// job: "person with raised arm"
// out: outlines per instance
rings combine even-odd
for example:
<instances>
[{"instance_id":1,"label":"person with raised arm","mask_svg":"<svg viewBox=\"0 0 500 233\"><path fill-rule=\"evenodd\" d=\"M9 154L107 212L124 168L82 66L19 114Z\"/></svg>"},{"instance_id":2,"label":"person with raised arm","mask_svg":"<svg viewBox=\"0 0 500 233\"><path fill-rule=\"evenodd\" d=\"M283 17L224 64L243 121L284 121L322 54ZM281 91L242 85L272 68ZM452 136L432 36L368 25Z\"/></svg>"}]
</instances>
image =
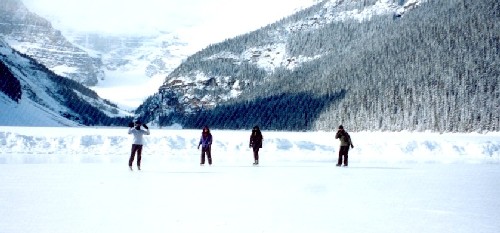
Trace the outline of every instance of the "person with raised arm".
<instances>
[{"instance_id":1,"label":"person with raised arm","mask_svg":"<svg viewBox=\"0 0 500 233\"><path fill-rule=\"evenodd\" d=\"M132 134L133 136L133 141L131 150L131 154L129 160L129 166L130 170L133 170L132 166L136 153L137 155L137 169L141 171L141 163L142 151L144 142L143 135L150 135L150 132L148 127L146 124L142 124L141 121L137 120L135 122L131 122L129 123L129 127L128 134ZM141 129L141 125L143 128L145 129Z\"/></svg>"},{"instance_id":2,"label":"person with raised arm","mask_svg":"<svg viewBox=\"0 0 500 233\"><path fill-rule=\"evenodd\" d=\"M341 125L340 125L337 132L335 136L335 138L340 140L340 147L338 157L338 161L336 165L337 166L341 166L343 161L344 166L347 167L348 165L348 155L349 147L354 148L349 134L345 131L343 126Z\"/></svg>"}]
</instances>

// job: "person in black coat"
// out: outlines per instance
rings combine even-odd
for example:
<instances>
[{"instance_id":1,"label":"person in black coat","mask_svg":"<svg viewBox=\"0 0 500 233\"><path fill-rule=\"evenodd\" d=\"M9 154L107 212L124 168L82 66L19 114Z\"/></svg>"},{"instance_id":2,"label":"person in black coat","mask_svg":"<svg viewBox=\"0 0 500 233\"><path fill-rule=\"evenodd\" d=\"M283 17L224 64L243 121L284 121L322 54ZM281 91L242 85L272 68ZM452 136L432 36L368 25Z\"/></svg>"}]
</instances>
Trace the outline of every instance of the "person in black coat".
<instances>
[{"instance_id":1,"label":"person in black coat","mask_svg":"<svg viewBox=\"0 0 500 233\"><path fill-rule=\"evenodd\" d=\"M249 146L253 149L253 153L255 162L254 161L253 165L258 165L259 163L259 149L262 148L263 137L261 132L258 126L254 126L252 130L252 133L250 137L250 141Z\"/></svg>"},{"instance_id":2,"label":"person in black coat","mask_svg":"<svg viewBox=\"0 0 500 233\"><path fill-rule=\"evenodd\" d=\"M335 136L335 138L340 140L340 147L338 157L338 161L336 166L341 166L343 161L345 167L349 166L348 165L348 157L349 147L354 148L350 135L345 131L343 126L341 125L340 125L337 132Z\"/></svg>"}]
</instances>

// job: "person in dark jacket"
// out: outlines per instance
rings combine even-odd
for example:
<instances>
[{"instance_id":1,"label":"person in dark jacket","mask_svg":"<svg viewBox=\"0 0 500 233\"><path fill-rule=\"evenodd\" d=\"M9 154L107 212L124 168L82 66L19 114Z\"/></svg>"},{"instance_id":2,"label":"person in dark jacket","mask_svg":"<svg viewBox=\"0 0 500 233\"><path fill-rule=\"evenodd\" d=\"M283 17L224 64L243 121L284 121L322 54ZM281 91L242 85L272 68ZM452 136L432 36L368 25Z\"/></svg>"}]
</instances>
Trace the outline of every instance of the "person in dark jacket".
<instances>
[{"instance_id":1,"label":"person in dark jacket","mask_svg":"<svg viewBox=\"0 0 500 233\"><path fill-rule=\"evenodd\" d=\"M212 141L212 136L208 127L206 125L203 129L201 137L199 142L198 149L200 148L200 144L202 146L201 155L201 161L200 165L203 166L205 163L205 154L207 158L209 165L212 165L211 149Z\"/></svg>"},{"instance_id":2,"label":"person in dark jacket","mask_svg":"<svg viewBox=\"0 0 500 233\"><path fill-rule=\"evenodd\" d=\"M254 126L251 133L249 146L253 149L254 161L253 165L258 165L259 163L259 149L262 148L263 137L261 132L258 126Z\"/></svg>"},{"instance_id":3,"label":"person in dark jacket","mask_svg":"<svg viewBox=\"0 0 500 233\"><path fill-rule=\"evenodd\" d=\"M140 170L142 150L144 142L143 135L150 135L150 132L148 127L146 124L142 124L138 119L137 121L129 123L129 127L128 134L132 134L133 136L133 141L130 158L129 159L129 166L130 170L134 170L132 168L132 166L136 152L137 154L137 166L138 170ZM141 124L144 128L145 129L141 129Z\"/></svg>"},{"instance_id":4,"label":"person in dark jacket","mask_svg":"<svg viewBox=\"0 0 500 233\"><path fill-rule=\"evenodd\" d=\"M343 161L344 166L348 167L348 155L349 147L354 148L349 134L345 131L343 126L341 125L340 125L337 132L335 136L335 138L340 140L340 146L339 153L338 162L335 166L341 166Z\"/></svg>"}]
</instances>

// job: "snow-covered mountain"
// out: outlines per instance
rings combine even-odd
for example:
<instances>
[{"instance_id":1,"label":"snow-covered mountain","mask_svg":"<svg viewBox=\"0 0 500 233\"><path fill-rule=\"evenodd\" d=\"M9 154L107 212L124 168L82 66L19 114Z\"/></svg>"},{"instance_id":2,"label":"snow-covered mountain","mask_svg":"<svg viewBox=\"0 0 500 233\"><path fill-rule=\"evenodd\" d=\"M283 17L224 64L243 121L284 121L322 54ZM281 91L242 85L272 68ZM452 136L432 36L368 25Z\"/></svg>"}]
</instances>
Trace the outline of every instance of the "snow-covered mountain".
<instances>
[{"instance_id":1,"label":"snow-covered mountain","mask_svg":"<svg viewBox=\"0 0 500 233\"><path fill-rule=\"evenodd\" d=\"M91 86L97 84L98 80L103 78L104 74L101 69L102 63L99 57L93 56L69 42L61 33L59 30L54 29L49 21L29 11L20 0L2 0L0 7L0 34L9 45L15 49L34 58L59 75L67 77L83 84Z\"/></svg>"},{"instance_id":2,"label":"snow-covered mountain","mask_svg":"<svg viewBox=\"0 0 500 233\"><path fill-rule=\"evenodd\" d=\"M107 71L122 73L141 71L143 76L152 77L159 74L164 75L178 66L183 59L191 54L186 51L187 43L183 42L173 33L161 32L155 35L118 35L99 33L93 33L70 31L64 32L69 41L92 53L92 52L100 54L103 64L103 68Z\"/></svg>"},{"instance_id":3,"label":"snow-covered mountain","mask_svg":"<svg viewBox=\"0 0 500 233\"><path fill-rule=\"evenodd\" d=\"M14 50L0 37L0 77L1 81L0 92L0 117L1 125L40 126L54 126L96 125L123 124L130 114L121 110L115 105L99 97L96 93L75 81L57 75L33 59Z\"/></svg>"},{"instance_id":4,"label":"snow-covered mountain","mask_svg":"<svg viewBox=\"0 0 500 233\"><path fill-rule=\"evenodd\" d=\"M154 35L118 35L102 33L94 33L60 30L54 29L49 21L29 11L20 0L4 0L0 6L0 35L3 35L6 42L15 49L34 58L59 75L67 77L88 86L95 86L108 78L119 80L111 80L120 83L120 77L134 75L139 83L145 83L150 78L157 76L158 79L162 79L171 71L180 64L183 59L194 52L189 48L185 42L180 41L178 37L169 32L159 32Z\"/></svg>"},{"instance_id":5,"label":"snow-covered mountain","mask_svg":"<svg viewBox=\"0 0 500 233\"><path fill-rule=\"evenodd\" d=\"M177 68L167 76L159 92L147 100L136 112L152 120L157 120L163 124L179 123L186 127L198 128L206 124L215 127L235 129L259 124L269 129L286 130L328 130L345 123L356 130L431 130L447 132L496 131L500 128L500 123L495 115L499 108L500 77L498 73L500 58L497 45L500 28L497 9L499 2L494 0L472 1L452 0L448 1L422 0L329 0L320 3L258 30L210 46L189 57Z\"/></svg>"},{"instance_id":6,"label":"snow-covered mountain","mask_svg":"<svg viewBox=\"0 0 500 233\"><path fill-rule=\"evenodd\" d=\"M125 109L133 109L140 105L145 98L158 90L165 76L181 64L183 59L196 52L191 45L183 41L174 33L162 32L146 35L136 35L132 34L124 35L70 31L65 31L64 34L68 40L90 54L95 54L100 57L102 64L101 70L103 71L105 78L96 85L91 88L104 98L115 101L121 107ZM128 93L126 98L122 93Z\"/></svg>"},{"instance_id":7,"label":"snow-covered mountain","mask_svg":"<svg viewBox=\"0 0 500 233\"><path fill-rule=\"evenodd\" d=\"M197 66L189 63L190 68L182 66L166 78L159 92L162 99L166 100L170 103L163 103L163 108L169 112L175 109L189 113L201 109L212 108L219 103L236 98L245 90L258 84L262 77L266 77L279 69L293 70L310 61L321 59L325 54L315 54L311 56L295 56L287 52L287 48L294 45L287 44L287 40L293 35L300 32L314 31L320 29L333 22L353 20L360 21L370 20L373 16L386 15L392 15L400 17L406 12L427 1L425 0L411 0L405 1L383 0L366 0L362 1L352 0L327 0L297 14L253 33L262 35L249 35L247 40L255 40L257 36L263 38L254 46L243 46L235 50L231 48L222 49L216 53L206 50L190 58L194 60L200 60L208 64L214 64L220 61L226 61L237 67L225 75L217 74L211 68L203 69L203 65ZM255 75L251 77L238 77L237 72L244 66L253 67ZM222 45L230 43L226 41Z\"/></svg>"},{"instance_id":8,"label":"snow-covered mountain","mask_svg":"<svg viewBox=\"0 0 500 233\"><path fill-rule=\"evenodd\" d=\"M167 75L182 63L185 58L202 48L202 43L193 40L193 32L184 35L159 28L156 32L140 33L120 33L97 31L78 31L78 28L67 28L63 27L54 29L49 21L29 11L20 0L8 0L0 9L4 13L0 18L0 34L4 35L6 41L15 49L33 57L58 74L72 79L90 87L101 96L111 100L123 108L132 109L138 106L145 98L158 90ZM296 11L313 4L319 0L305 0L295 9ZM54 20L55 25L59 25L59 19L53 18L49 15L44 15L50 20ZM194 33L198 37L205 37L199 33ZM124 98L124 92L130 93Z\"/></svg>"},{"instance_id":9,"label":"snow-covered mountain","mask_svg":"<svg viewBox=\"0 0 500 233\"><path fill-rule=\"evenodd\" d=\"M202 39L207 36L217 38L217 32L212 35L204 35L208 31L201 29L187 29L173 32L159 28L156 32L138 33L133 32L128 33L98 32L87 32L76 29L61 28L62 34L72 43L95 57L100 57L103 65L101 69L104 73L104 78L96 86L90 87L101 96L116 102L123 108L132 109L140 105L145 98L158 91L166 76L181 64L184 59L208 45L209 40ZM295 12L317 3L320 0L303 0L300 4L296 3ZM122 95L123 91L129 94L127 98Z\"/></svg>"}]
</instances>

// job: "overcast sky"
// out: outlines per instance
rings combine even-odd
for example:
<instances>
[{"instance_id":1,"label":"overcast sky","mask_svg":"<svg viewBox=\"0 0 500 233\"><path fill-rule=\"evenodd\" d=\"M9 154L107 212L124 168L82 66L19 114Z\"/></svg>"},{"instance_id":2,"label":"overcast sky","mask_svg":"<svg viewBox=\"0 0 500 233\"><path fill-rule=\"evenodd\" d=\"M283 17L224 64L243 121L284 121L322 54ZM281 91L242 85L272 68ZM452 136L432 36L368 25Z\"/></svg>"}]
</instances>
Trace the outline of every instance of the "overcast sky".
<instances>
[{"instance_id":1,"label":"overcast sky","mask_svg":"<svg viewBox=\"0 0 500 233\"><path fill-rule=\"evenodd\" d=\"M103 31L117 33L147 33L160 30L167 31L173 31L189 29L205 32L216 40L232 37L264 26L294 12L298 8L312 5L313 0L22 0L30 10L51 20L57 29L64 29L68 28L83 31Z\"/></svg>"}]
</instances>

